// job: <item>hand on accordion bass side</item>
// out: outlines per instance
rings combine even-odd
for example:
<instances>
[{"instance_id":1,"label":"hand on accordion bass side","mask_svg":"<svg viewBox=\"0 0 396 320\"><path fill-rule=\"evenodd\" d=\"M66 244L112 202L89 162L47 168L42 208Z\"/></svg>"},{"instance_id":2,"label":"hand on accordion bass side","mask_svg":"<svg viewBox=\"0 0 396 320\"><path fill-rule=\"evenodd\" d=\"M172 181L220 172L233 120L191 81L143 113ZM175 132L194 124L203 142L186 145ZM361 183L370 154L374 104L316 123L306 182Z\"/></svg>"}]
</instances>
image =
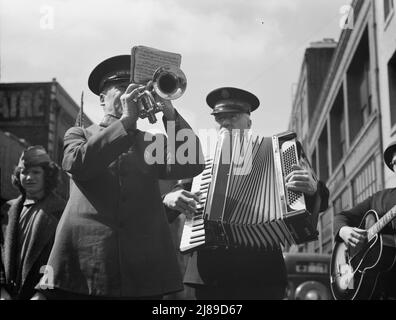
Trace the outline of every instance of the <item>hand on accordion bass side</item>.
<instances>
[{"instance_id":1,"label":"hand on accordion bass side","mask_svg":"<svg viewBox=\"0 0 396 320\"><path fill-rule=\"evenodd\" d=\"M165 196L163 201L164 205L173 210L179 211L189 217L197 213L197 206L200 200L201 191L195 192L191 192L183 189L179 189L170 192Z\"/></svg>"},{"instance_id":2,"label":"hand on accordion bass side","mask_svg":"<svg viewBox=\"0 0 396 320\"><path fill-rule=\"evenodd\" d=\"M285 179L285 185L287 189L293 191L298 192L302 192L307 195L311 196L315 194L317 190L317 181L313 178L312 173L308 170L298 165L293 165L292 168L293 171L288 174Z\"/></svg>"}]
</instances>

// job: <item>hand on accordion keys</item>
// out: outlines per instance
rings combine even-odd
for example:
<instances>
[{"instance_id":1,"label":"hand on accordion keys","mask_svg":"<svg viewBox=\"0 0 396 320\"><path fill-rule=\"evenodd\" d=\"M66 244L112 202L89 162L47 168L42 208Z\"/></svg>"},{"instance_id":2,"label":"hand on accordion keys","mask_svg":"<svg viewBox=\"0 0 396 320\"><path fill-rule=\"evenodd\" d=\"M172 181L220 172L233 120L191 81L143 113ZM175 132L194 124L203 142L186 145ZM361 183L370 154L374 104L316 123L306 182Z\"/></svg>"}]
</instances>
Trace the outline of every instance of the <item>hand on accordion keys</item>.
<instances>
[{"instance_id":1,"label":"hand on accordion keys","mask_svg":"<svg viewBox=\"0 0 396 320\"><path fill-rule=\"evenodd\" d=\"M197 192L193 193L183 189L179 189L168 193L164 198L163 203L169 208L180 212L185 214L187 216L195 215L196 211L197 205L200 199L199 197L202 192Z\"/></svg>"},{"instance_id":2,"label":"hand on accordion keys","mask_svg":"<svg viewBox=\"0 0 396 320\"><path fill-rule=\"evenodd\" d=\"M298 165L293 165L292 167L293 171L286 176L285 180L286 184L285 185L289 190L297 192L302 192L307 195L311 196L315 194L317 190L317 182L314 178L311 172L305 169Z\"/></svg>"}]
</instances>

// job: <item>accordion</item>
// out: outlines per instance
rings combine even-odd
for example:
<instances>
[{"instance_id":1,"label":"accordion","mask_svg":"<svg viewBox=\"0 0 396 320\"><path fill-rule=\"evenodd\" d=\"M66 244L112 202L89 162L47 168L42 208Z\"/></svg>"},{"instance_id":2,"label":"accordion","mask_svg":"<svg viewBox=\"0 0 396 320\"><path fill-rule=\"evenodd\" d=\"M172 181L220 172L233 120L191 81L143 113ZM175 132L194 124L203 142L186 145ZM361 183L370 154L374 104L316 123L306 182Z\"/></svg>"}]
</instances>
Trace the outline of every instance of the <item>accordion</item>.
<instances>
[{"instance_id":1,"label":"accordion","mask_svg":"<svg viewBox=\"0 0 396 320\"><path fill-rule=\"evenodd\" d=\"M191 192L201 191L200 201L197 206L197 211L195 215L185 220L180 246L180 252L188 252L201 246L234 248L241 247L263 250L271 250L283 246L303 243L316 240L318 235L312 214L306 209L304 195L299 192L289 191L285 186L285 178L291 172L293 164L299 164L312 170L301 146L296 139L296 134L292 132L287 132L269 137L242 136L238 133L231 135L226 129L220 132L213 159L206 159L204 171L193 180Z\"/></svg>"}]
</instances>

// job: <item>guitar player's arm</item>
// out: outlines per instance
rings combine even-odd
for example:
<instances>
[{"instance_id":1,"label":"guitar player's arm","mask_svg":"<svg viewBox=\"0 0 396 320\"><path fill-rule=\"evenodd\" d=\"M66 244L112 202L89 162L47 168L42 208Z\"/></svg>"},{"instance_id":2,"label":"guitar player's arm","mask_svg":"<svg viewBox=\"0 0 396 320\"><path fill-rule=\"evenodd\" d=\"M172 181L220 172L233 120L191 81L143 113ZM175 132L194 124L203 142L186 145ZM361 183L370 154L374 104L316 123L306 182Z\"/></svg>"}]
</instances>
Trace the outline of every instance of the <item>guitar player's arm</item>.
<instances>
[{"instance_id":1,"label":"guitar player's arm","mask_svg":"<svg viewBox=\"0 0 396 320\"><path fill-rule=\"evenodd\" d=\"M339 242L343 241L352 245L356 245L359 241L363 240L365 236L365 232L362 230L357 228L366 212L371 209L371 201L372 197L368 198L351 209L340 212L335 214L334 223L334 228L335 240Z\"/></svg>"}]
</instances>

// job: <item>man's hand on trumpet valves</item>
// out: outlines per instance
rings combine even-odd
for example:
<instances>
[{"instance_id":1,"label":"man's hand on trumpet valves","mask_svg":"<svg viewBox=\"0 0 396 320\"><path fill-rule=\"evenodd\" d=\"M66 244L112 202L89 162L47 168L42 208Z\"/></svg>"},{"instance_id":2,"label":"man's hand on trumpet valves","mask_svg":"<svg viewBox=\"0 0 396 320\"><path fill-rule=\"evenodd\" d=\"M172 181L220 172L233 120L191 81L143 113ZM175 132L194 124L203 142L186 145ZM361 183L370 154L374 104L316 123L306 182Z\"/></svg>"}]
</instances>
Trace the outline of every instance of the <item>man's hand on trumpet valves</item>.
<instances>
[{"instance_id":1,"label":"man's hand on trumpet valves","mask_svg":"<svg viewBox=\"0 0 396 320\"><path fill-rule=\"evenodd\" d=\"M125 92L120 98L122 106L122 115L121 119L125 119L130 125L135 125L139 116L141 108L140 104L137 100L138 95L142 92L142 86L138 84L130 84L127 88Z\"/></svg>"}]
</instances>

